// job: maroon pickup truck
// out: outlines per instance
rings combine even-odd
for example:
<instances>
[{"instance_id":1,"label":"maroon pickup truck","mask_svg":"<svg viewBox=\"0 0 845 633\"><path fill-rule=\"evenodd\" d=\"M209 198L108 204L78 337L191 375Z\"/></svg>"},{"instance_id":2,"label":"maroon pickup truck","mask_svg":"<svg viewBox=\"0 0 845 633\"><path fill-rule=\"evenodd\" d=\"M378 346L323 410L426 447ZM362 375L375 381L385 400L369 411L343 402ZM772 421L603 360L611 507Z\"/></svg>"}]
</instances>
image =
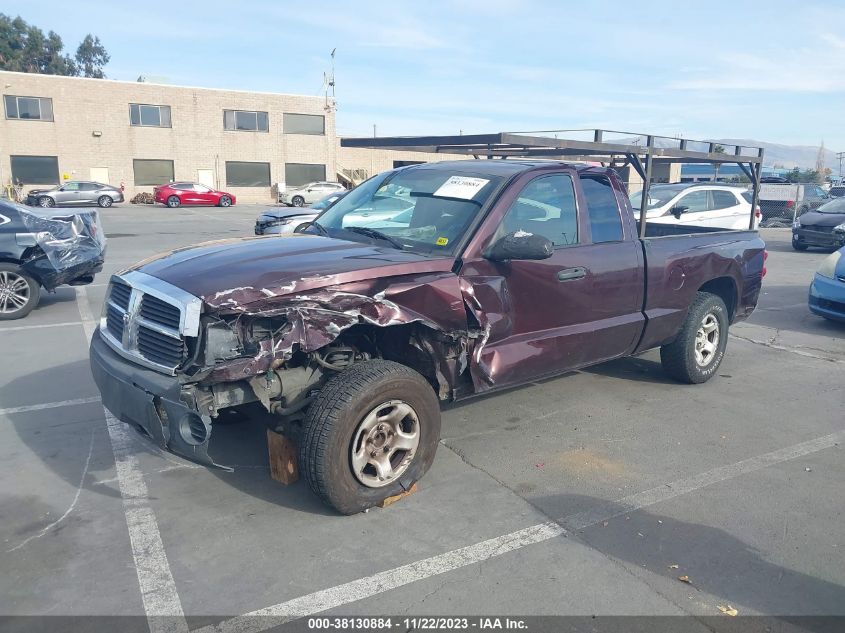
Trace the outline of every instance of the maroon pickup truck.
<instances>
[{"instance_id":1,"label":"maroon pickup truck","mask_svg":"<svg viewBox=\"0 0 845 633\"><path fill-rule=\"evenodd\" d=\"M197 461L216 466L207 448L220 410L258 402L274 415L274 427L298 443L300 469L316 494L342 513L357 513L411 487L432 465L440 433L440 405L658 347L667 374L684 383L701 383L713 377L726 351L729 324L747 318L756 305L764 273L765 245L756 232L654 225L642 240L624 186L613 170L547 161L469 160L404 167L371 178L330 208L300 234L216 241L178 250L147 260L112 278L100 325L91 345L91 366L104 403L118 418L141 429L160 446Z\"/></svg>"}]
</instances>

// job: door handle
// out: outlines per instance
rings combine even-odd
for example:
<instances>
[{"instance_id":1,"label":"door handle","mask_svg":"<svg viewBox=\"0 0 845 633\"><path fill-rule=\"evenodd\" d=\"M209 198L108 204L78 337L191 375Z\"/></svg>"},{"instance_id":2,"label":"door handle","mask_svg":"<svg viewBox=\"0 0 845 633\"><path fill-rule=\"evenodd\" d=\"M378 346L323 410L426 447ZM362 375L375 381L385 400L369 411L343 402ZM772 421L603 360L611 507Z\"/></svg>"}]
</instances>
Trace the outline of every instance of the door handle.
<instances>
[{"instance_id":1,"label":"door handle","mask_svg":"<svg viewBox=\"0 0 845 633\"><path fill-rule=\"evenodd\" d=\"M580 279L585 277L587 273L586 269L582 267L576 267L574 268L569 268L561 270L557 273L557 277L558 281L568 281L573 280Z\"/></svg>"}]
</instances>

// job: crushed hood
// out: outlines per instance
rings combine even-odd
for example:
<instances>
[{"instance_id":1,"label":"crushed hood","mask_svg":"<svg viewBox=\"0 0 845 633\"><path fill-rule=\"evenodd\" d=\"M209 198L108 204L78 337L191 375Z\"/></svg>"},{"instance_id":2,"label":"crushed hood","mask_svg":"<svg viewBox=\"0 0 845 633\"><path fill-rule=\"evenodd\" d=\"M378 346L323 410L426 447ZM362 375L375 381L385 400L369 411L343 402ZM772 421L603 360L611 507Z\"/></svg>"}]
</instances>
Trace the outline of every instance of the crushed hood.
<instances>
[{"instance_id":1,"label":"crushed hood","mask_svg":"<svg viewBox=\"0 0 845 633\"><path fill-rule=\"evenodd\" d=\"M811 211L801 215L800 219L802 226L816 226L825 227L836 226L845 222L845 213L824 213L815 211Z\"/></svg>"},{"instance_id":2,"label":"crushed hood","mask_svg":"<svg viewBox=\"0 0 845 633\"><path fill-rule=\"evenodd\" d=\"M370 244L312 235L297 235L278 237L240 238L208 242L161 254L137 264L132 268L156 277L201 298L212 308L234 308L278 296L291 295L339 284L413 273L445 272L452 269L453 258L437 258Z\"/></svg>"}]
</instances>

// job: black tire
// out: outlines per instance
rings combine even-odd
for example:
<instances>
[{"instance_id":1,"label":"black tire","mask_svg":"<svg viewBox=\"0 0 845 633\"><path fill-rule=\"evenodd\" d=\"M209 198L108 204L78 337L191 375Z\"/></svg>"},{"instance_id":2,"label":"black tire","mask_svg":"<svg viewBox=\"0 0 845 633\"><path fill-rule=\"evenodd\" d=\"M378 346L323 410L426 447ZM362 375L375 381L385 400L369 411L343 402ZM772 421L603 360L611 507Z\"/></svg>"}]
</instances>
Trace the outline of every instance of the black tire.
<instances>
[{"instance_id":1,"label":"black tire","mask_svg":"<svg viewBox=\"0 0 845 633\"><path fill-rule=\"evenodd\" d=\"M98 198L98 206L102 208L107 208L113 205L113 199L107 195L103 195Z\"/></svg>"},{"instance_id":2,"label":"black tire","mask_svg":"<svg viewBox=\"0 0 845 633\"><path fill-rule=\"evenodd\" d=\"M715 374L723 359L727 343L729 322L728 312L724 302L719 296L705 292L698 292L689 310L685 321L678 335L674 341L660 348L662 366L668 375L682 383L699 384L707 381ZM705 334L705 338L716 348L702 359L704 363L697 359L697 341L701 340L699 330L704 331L707 318L712 315L718 325L716 332L719 339L714 342L709 339L710 334ZM698 352L703 355L703 351Z\"/></svg>"},{"instance_id":3,"label":"black tire","mask_svg":"<svg viewBox=\"0 0 845 633\"><path fill-rule=\"evenodd\" d=\"M173 195L167 198L166 205L171 208L176 208L180 206L181 202L178 196Z\"/></svg>"},{"instance_id":4,"label":"black tire","mask_svg":"<svg viewBox=\"0 0 845 633\"><path fill-rule=\"evenodd\" d=\"M311 488L322 500L343 514L349 515L364 511L385 499L407 490L427 472L433 461L439 441L441 421L439 401L430 384L416 371L395 362L382 360L370 360L355 364L330 379L318 395L307 413L299 448L300 469ZM397 400L411 406L418 419L419 443L410 462L397 478L378 488L362 484L352 469L352 443L356 432L367 416L384 404Z\"/></svg>"},{"instance_id":5,"label":"black tire","mask_svg":"<svg viewBox=\"0 0 845 633\"><path fill-rule=\"evenodd\" d=\"M291 202L293 207L300 207L304 206L304 202L305 202L303 197L297 195L292 198Z\"/></svg>"},{"instance_id":6,"label":"black tire","mask_svg":"<svg viewBox=\"0 0 845 633\"><path fill-rule=\"evenodd\" d=\"M794 237L792 239L792 248L797 251L805 251L808 249L808 245L804 244L800 242Z\"/></svg>"},{"instance_id":7,"label":"black tire","mask_svg":"<svg viewBox=\"0 0 845 633\"><path fill-rule=\"evenodd\" d=\"M232 199L227 196L222 196L219 201L219 206L223 207L227 207L231 206L231 200Z\"/></svg>"},{"instance_id":8,"label":"black tire","mask_svg":"<svg viewBox=\"0 0 845 633\"><path fill-rule=\"evenodd\" d=\"M29 314L38 304L40 296L40 283L15 264L0 262L0 320L13 320L23 318ZM25 303L19 307L12 306L11 294L6 294L13 285L17 290L14 295L19 296L25 292L26 298ZM20 288L20 283L25 283L26 289Z\"/></svg>"},{"instance_id":9,"label":"black tire","mask_svg":"<svg viewBox=\"0 0 845 633\"><path fill-rule=\"evenodd\" d=\"M39 206L45 208L50 208L55 206L55 201L48 196L40 196L37 201Z\"/></svg>"}]
</instances>

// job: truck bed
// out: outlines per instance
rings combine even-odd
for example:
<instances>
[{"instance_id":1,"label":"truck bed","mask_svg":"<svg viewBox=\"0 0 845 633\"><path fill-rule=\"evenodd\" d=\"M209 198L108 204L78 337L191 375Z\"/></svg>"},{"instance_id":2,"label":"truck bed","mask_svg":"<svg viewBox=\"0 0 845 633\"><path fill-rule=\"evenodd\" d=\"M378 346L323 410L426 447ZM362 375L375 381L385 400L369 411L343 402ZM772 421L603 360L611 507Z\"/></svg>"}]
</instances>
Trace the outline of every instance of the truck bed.
<instances>
[{"instance_id":1,"label":"truck bed","mask_svg":"<svg viewBox=\"0 0 845 633\"><path fill-rule=\"evenodd\" d=\"M643 308L646 324L637 352L661 345L672 340L679 330L696 293L700 290L725 290L734 300L727 306L734 322L746 318L756 305L761 286L765 244L756 230L725 230L713 228L658 224L646 226L646 237L641 240L646 270L646 288Z\"/></svg>"}]
</instances>

